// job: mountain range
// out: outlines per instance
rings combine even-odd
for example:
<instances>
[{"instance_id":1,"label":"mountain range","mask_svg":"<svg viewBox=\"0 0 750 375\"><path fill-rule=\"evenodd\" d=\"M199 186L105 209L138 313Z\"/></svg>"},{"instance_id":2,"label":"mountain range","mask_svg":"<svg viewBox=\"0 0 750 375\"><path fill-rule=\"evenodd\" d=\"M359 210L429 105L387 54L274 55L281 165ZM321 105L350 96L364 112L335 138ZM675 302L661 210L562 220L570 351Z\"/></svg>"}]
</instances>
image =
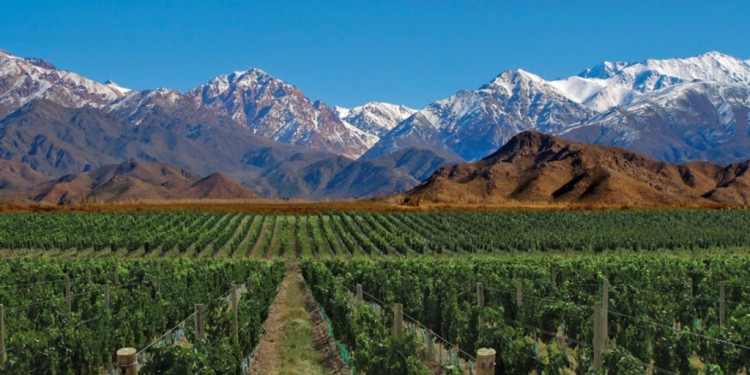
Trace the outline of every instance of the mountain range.
<instances>
[{"instance_id":1,"label":"mountain range","mask_svg":"<svg viewBox=\"0 0 750 375\"><path fill-rule=\"evenodd\" d=\"M123 88L113 82L99 83L36 58L21 58L0 50L0 159L17 163L12 168L51 179L66 175L91 172L105 165L116 165L134 158L151 163L168 163L204 176L217 172L239 182L261 197L318 199L362 198L408 191L441 166L479 160L491 154L518 133L529 130L557 135L569 140L624 147L665 162L709 161L727 165L748 159L750 153L750 62L715 52L683 59L648 60L632 63L604 62L570 78L548 81L524 70L506 71L474 91L463 90L418 110L399 105L375 102L352 108L333 107L306 97L298 88L255 68L219 76L185 93L165 88L141 91ZM24 185L21 180L0 181L3 188Z\"/></svg>"},{"instance_id":2,"label":"mountain range","mask_svg":"<svg viewBox=\"0 0 750 375\"><path fill-rule=\"evenodd\" d=\"M693 162L682 164L667 163L618 147L573 142L562 138L532 131L525 131L510 139L505 145L494 153L476 162L440 168L428 179L404 195L403 202L414 205L425 203L465 203L500 204L514 202L543 204L556 203L579 203L640 206L714 203L744 205L750 204L750 160L725 166L704 162Z\"/></svg>"},{"instance_id":3,"label":"mountain range","mask_svg":"<svg viewBox=\"0 0 750 375\"><path fill-rule=\"evenodd\" d=\"M524 70L506 71L478 89L471 91L462 90L450 97L430 104L399 124L368 151L363 158L373 158L406 147L418 146L436 148L470 161L478 160L490 154L516 134L526 129L559 135L567 139L619 146L635 150L663 161L677 162L704 161L727 163L745 160L750 154L750 135L748 131L748 112L750 108L750 63L715 51L685 59L648 60L634 63L604 62L575 76L550 82Z\"/></svg>"}]
</instances>

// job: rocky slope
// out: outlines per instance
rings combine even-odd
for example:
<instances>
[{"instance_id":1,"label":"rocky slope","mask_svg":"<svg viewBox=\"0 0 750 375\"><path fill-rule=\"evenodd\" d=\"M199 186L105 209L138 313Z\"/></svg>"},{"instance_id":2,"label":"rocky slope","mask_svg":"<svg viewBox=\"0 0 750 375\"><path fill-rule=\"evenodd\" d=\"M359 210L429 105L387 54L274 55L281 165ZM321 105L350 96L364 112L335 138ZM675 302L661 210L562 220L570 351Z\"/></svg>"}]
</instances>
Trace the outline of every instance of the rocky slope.
<instances>
[{"instance_id":1,"label":"rocky slope","mask_svg":"<svg viewBox=\"0 0 750 375\"><path fill-rule=\"evenodd\" d=\"M263 175L271 185L280 186L278 196L283 198L288 197L304 197L308 199L326 199L365 198L407 191L429 176L439 167L456 164L461 160L435 150L422 148L409 148L371 160L353 160L340 156L296 168L284 166Z\"/></svg>"},{"instance_id":2,"label":"rocky slope","mask_svg":"<svg viewBox=\"0 0 750 375\"><path fill-rule=\"evenodd\" d=\"M467 160L476 160L489 154L514 135L522 131L531 129L547 132L555 132L594 114L591 110L567 97L541 78L525 71L506 71L478 90L470 91L463 90L451 97L436 102L417 112L394 128L363 156L367 160L408 147L418 146L434 148Z\"/></svg>"},{"instance_id":3,"label":"rocky slope","mask_svg":"<svg viewBox=\"0 0 750 375\"><path fill-rule=\"evenodd\" d=\"M436 148L471 161L480 159L495 150L514 135L526 129L561 135L569 139L627 147L664 161L681 162L699 160L722 162L737 162L747 159L750 141L742 131L746 127L750 81L750 63L715 51L703 55L682 59L648 60L634 63L606 62L586 70L579 75L556 81L547 81L524 71L507 71L477 91L462 91L451 97L433 103L399 124L365 154L363 158L372 158L404 148L418 145Z\"/></svg>"},{"instance_id":4,"label":"rocky slope","mask_svg":"<svg viewBox=\"0 0 750 375\"><path fill-rule=\"evenodd\" d=\"M364 105L349 109L341 107L335 107L337 115L345 122L352 125L357 128L374 135L379 138L395 127L402 121L414 114L417 110L401 105L396 105L387 103L371 102Z\"/></svg>"},{"instance_id":5,"label":"rocky slope","mask_svg":"<svg viewBox=\"0 0 750 375\"><path fill-rule=\"evenodd\" d=\"M619 146L669 162L685 162L697 160L707 160L723 164L750 159L750 85L697 82L677 85L644 96L633 104L613 108L588 121L574 125L557 133L564 138L585 142Z\"/></svg>"},{"instance_id":6,"label":"rocky slope","mask_svg":"<svg viewBox=\"0 0 750 375\"><path fill-rule=\"evenodd\" d=\"M747 172L749 161L724 167L706 162L696 162L678 165L664 162L620 148L574 142L537 132L527 131L517 135L496 152L477 162L441 168L428 179L405 195L405 202L412 204L427 202L470 203L499 203L516 202L539 203L579 203L637 205L667 205L683 203L717 203L750 204L750 176Z\"/></svg>"},{"instance_id":7,"label":"rocky slope","mask_svg":"<svg viewBox=\"0 0 750 375\"><path fill-rule=\"evenodd\" d=\"M252 69L242 72L236 72L218 77L190 91L187 95L203 107L215 111L247 126L253 134L276 141L323 150L354 158L358 157L378 141L377 137L341 121L333 110L321 102L314 102L309 99L297 88L257 69Z\"/></svg>"},{"instance_id":8,"label":"rocky slope","mask_svg":"<svg viewBox=\"0 0 750 375\"><path fill-rule=\"evenodd\" d=\"M121 119L136 127L152 107L170 108L175 111L199 111L204 115L227 118L243 125L253 134L282 143L294 144L357 158L377 141L378 137L341 121L333 110L321 102L313 102L295 87L256 69L219 76L187 93L166 89L140 91L125 89L112 82L101 84L71 72L59 70L50 63L39 59L21 58L0 50L0 119L35 100L44 99L69 108L81 108L85 106L100 109L105 113L114 112Z\"/></svg>"},{"instance_id":9,"label":"rocky slope","mask_svg":"<svg viewBox=\"0 0 750 375\"><path fill-rule=\"evenodd\" d=\"M19 196L37 203L60 204L69 204L87 202L112 202L121 201L213 198L218 199L250 199L258 197L252 191L220 174L213 174L205 178L190 171L164 163L150 163L134 159L124 163L104 166L89 172L61 177L38 185L17 194L16 201Z\"/></svg>"},{"instance_id":10,"label":"rocky slope","mask_svg":"<svg viewBox=\"0 0 750 375\"><path fill-rule=\"evenodd\" d=\"M78 108L85 106L101 108L126 94L129 91L113 84L108 85L99 83L71 72L59 70L50 63L41 59L31 58L21 58L0 50L0 119L35 99L46 99L60 104L67 107Z\"/></svg>"}]
</instances>

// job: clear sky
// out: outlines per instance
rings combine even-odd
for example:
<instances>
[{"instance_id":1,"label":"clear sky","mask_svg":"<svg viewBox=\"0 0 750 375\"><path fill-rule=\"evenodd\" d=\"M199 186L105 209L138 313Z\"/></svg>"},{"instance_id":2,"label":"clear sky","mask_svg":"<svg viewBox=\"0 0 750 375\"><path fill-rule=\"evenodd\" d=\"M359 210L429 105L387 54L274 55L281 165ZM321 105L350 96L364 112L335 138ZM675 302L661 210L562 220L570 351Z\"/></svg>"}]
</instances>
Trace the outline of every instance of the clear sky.
<instances>
[{"instance_id":1,"label":"clear sky","mask_svg":"<svg viewBox=\"0 0 750 375\"><path fill-rule=\"evenodd\" d=\"M222 74L255 66L298 87L309 97L333 105L352 107L370 101L385 101L419 108L463 89L475 89L505 70L522 68L548 79L573 75L603 60L639 61L648 58L689 57L713 50L750 60L750 1L534 1L532 5L524 1L285 1L281 0L201 1L75 1L1 0L0 5L0 48L19 56L44 58L59 67L101 81L112 79L122 86L138 89L165 87L186 91Z\"/></svg>"}]
</instances>

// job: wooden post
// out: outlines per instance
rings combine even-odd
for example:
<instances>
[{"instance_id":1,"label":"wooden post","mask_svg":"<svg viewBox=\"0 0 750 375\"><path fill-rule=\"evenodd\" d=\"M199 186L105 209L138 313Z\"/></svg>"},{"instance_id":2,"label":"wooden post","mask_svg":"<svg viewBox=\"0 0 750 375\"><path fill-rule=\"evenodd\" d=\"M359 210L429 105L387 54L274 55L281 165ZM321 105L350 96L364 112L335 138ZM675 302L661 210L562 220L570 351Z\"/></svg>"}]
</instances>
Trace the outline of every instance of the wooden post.
<instances>
[{"instance_id":1,"label":"wooden post","mask_svg":"<svg viewBox=\"0 0 750 375\"><path fill-rule=\"evenodd\" d=\"M231 300L231 307L233 311L234 321L234 341L237 345L239 341L239 332L238 309L238 287L237 283L232 285Z\"/></svg>"},{"instance_id":2,"label":"wooden post","mask_svg":"<svg viewBox=\"0 0 750 375\"><path fill-rule=\"evenodd\" d=\"M720 281L720 326L724 326L726 322L726 305L725 286L724 281Z\"/></svg>"},{"instance_id":3,"label":"wooden post","mask_svg":"<svg viewBox=\"0 0 750 375\"><path fill-rule=\"evenodd\" d=\"M86 276L87 284L90 284L91 282L91 276L90 269L88 268L86 268Z\"/></svg>"},{"instance_id":4,"label":"wooden post","mask_svg":"<svg viewBox=\"0 0 750 375\"><path fill-rule=\"evenodd\" d=\"M395 303L393 307L394 315L394 333L395 337L399 339L403 338L403 305L400 303Z\"/></svg>"},{"instance_id":5,"label":"wooden post","mask_svg":"<svg viewBox=\"0 0 750 375\"><path fill-rule=\"evenodd\" d=\"M72 310L72 303L70 287L70 281L69 276L65 276L65 295L67 303L68 311L69 312L73 311Z\"/></svg>"},{"instance_id":6,"label":"wooden post","mask_svg":"<svg viewBox=\"0 0 750 375\"><path fill-rule=\"evenodd\" d=\"M479 309L478 324L480 328L483 324L482 312L484 307L484 292L483 285L480 281L476 284L477 294L477 302Z\"/></svg>"},{"instance_id":7,"label":"wooden post","mask_svg":"<svg viewBox=\"0 0 750 375\"><path fill-rule=\"evenodd\" d=\"M104 297L106 309L109 310L110 308L110 288L109 284L105 284L107 285L104 285Z\"/></svg>"},{"instance_id":8,"label":"wooden post","mask_svg":"<svg viewBox=\"0 0 750 375\"><path fill-rule=\"evenodd\" d=\"M135 348L130 347L117 350L118 375L137 375L138 373L137 352Z\"/></svg>"},{"instance_id":9,"label":"wooden post","mask_svg":"<svg viewBox=\"0 0 750 375\"><path fill-rule=\"evenodd\" d=\"M605 279L602 288L602 325L603 344L605 349L609 349L608 324L608 309L609 293L609 289L610 285L608 279Z\"/></svg>"},{"instance_id":10,"label":"wooden post","mask_svg":"<svg viewBox=\"0 0 750 375\"><path fill-rule=\"evenodd\" d=\"M550 271L551 281L552 286L556 289L557 287L557 272L555 267L553 266Z\"/></svg>"},{"instance_id":11,"label":"wooden post","mask_svg":"<svg viewBox=\"0 0 750 375\"><path fill-rule=\"evenodd\" d=\"M602 361L602 357L604 342L603 328L602 321L603 314L602 313L602 302L596 302L594 310L594 330L593 347L594 345L593 354L593 370L597 372L601 369Z\"/></svg>"},{"instance_id":12,"label":"wooden post","mask_svg":"<svg viewBox=\"0 0 750 375\"><path fill-rule=\"evenodd\" d=\"M4 309L3 304L0 304L0 365L4 365L6 358L6 351L4 337Z\"/></svg>"},{"instance_id":13,"label":"wooden post","mask_svg":"<svg viewBox=\"0 0 750 375\"><path fill-rule=\"evenodd\" d=\"M196 339L201 340L205 339L205 306L202 304L195 304L195 331Z\"/></svg>"},{"instance_id":14,"label":"wooden post","mask_svg":"<svg viewBox=\"0 0 750 375\"><path fill-rule=\"evenodd\" d=\"M689 278L688 281L689 289L691 298L694 295L693 290L693 278Z\"/></svg>"},{"instance_id":15,"label":"wooden post","mask_svg":"<svg viewBox=\"0 0 750 375\"><path fill-rule=\"evenodd\" d=\"M521 279L516 279L516 286L517 306L520 310L520 308L522 305L522 283Z\"/></svg>"},{"instance_id":16,"label":"wooden post","mask_svg":"<svg viewBox=\"0 0 750 375\"><path fill-rule=\"evenodd\" d=\"M362 286L361 284L357 284L356 287L356 301L361 302L363 301L363 291Z\"/></svg>"},{"instance_id":17,"label":"wooden post","mask_svg":"<svg viewBox=\"0 0 750 375\"><path fill-rule=\"evenodd\" d=\"M481 348L477 350L476 375L495 375L495 366L496 352L494 349L486 348Z\"/></svg>"},{"instance_id":18,"label":"wooden post","mask_svg":"<svg viewBox=\"0 0 750 375\"><path fill-rule=\"evenodd\" d=\"M115 286L116 290L119 290L120 283L119 280L119 269L116 268L114 274L114 278Z\"/></svg>"}]
</instances>

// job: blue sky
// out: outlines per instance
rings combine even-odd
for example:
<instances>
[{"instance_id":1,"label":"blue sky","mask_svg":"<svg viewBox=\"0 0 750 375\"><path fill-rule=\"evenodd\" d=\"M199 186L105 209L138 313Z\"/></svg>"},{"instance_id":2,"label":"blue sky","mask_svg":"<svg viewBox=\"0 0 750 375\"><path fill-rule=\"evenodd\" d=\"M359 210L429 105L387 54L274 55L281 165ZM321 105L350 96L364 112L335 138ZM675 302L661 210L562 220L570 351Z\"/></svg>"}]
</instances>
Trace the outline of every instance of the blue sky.
<instances>
[{"instance_id":1,"label":"blue sky","mask_svg":"<svg viewBox=\"0 0 750 375\"><path fill-rule=\"evenodd\" d=\"M0 48L23 57L42 57L62 69L70 70L101 82L111 78L123 86L139 89L166 87L186 91L220 74L256 67L299 87L308 97L333 105L354 106L370 101L385 101L419 108L463 89L475 89L505 70L521 68L551 79L575 74L603 60L639 61L648 58L689 57L713 50L750 60L750 32L747 25L750 8L748 1L695 2L685 1L537 1L530 5L520 1L250 1L29 1L3 0L0 15Z\"/></svg>"}]
</instances>

